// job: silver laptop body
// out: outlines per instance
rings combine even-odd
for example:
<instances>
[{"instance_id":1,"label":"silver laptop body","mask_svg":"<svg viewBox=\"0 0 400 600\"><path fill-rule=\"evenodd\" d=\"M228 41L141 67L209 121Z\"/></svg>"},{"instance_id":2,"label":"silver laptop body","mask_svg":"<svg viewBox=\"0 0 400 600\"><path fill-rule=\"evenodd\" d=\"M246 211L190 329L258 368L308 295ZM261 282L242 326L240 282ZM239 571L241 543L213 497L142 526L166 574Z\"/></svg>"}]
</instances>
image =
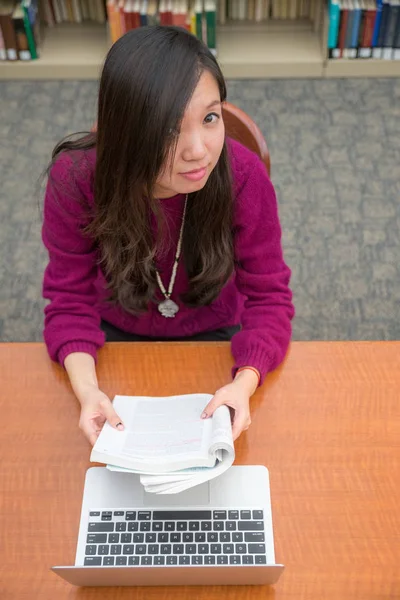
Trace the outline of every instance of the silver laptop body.
<instances>
[{"instance_id":1,"label":"silver laptop body","mask_svg":"<svg viewBox=\"0 0 400 600\"><path fill-rule=\"evenodd\" d=\"M285 567L275 562L273 531L268 470L263 466L233 466L220 477L176 495L158 495L145 492L137 475L110 471L103 467L91 467L86 473L75 566L54 566L51 570L70 583L79 586L150 586L173 585L255 585L276 583Z\"/></svg>"}]
</instances>

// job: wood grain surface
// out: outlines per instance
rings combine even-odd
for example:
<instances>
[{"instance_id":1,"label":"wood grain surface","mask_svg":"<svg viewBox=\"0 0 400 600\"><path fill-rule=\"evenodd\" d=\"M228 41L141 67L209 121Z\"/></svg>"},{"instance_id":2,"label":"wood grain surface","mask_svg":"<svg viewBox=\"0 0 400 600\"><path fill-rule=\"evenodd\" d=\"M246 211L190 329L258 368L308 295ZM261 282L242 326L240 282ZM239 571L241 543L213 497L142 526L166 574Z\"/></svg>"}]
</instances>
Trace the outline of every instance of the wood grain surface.
<instances>
[{"instance_id":1,"label":"wood grain surface","mask_svg":"<svg viewBox=\"0 0 400 600\"><path fill-rule=\"evenodd\" d=\"M293 342L285 363L271 375L252 400L252 427L237 441L237 464L265 464L270 471L276 557L287 569L276 587L250 586L242 587L74 588L49 571L51 566L74 563L84 477L89 461L90 446L78 429L79 406L71 391L64 371L50 361L42 344L0 344L1 417L0 532L0 596L2 600L123 600L183 599L232 600L398 600L400 596L400 342ZM162 395L213 391L230 380L231 357L229 343L114 344L100 351L98 370L101 387L107 394Z\"/></svg>"}]
</instances>

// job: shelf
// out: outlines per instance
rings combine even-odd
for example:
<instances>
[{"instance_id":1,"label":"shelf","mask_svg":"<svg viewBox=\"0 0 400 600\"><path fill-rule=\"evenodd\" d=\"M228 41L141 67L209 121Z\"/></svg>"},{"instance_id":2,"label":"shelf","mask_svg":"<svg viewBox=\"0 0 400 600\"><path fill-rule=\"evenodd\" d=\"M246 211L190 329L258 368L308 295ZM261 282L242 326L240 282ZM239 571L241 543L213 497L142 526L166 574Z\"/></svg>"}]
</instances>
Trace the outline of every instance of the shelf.
<instances>
[{"instance_id":1,"label":"shelf","mask_svg":"<svg viewBox=\"0 0 400 600\"><path fill-rule=\"evenodd\" d=\"M227 78L285 78L322 77L323 58L319 34L313 32L310 22L306 28L303 23L293 22L284 27L278 22L252 28L245 25L241 29L238 25L232 26L228 25L219 27L217 35L218 45L218 60L224 74Z\"/></svg>"},{"instance_id":2,"label":"shelf","mask_svg":"<svg viewBox=\"0 0 400 600\"><path fill-rule=\"evenodd\" d=\"M360 59L339 59L335 60L327 60L324 71L324 75L331 78L336 77L383 77L400 77L400 60Z\"/></svg>"},{"instance_id":3,"label":"shelf","mask_svg":"<svg viewBox=\"0 0 400 600\"><path fill-rule=\"evenodd\" d=\"M325 60L324 41L321 42L321 34L315 32L310 21L270 21L260 24L241 22L219 26L217 34L218 46L218 59L224 74L228 78L246 79L269 78L368 77L400 77L400 61L369 60ZM81 25L64 24L44 30L41 58L35 61L0 62L0 79L98 79L104 58L110 46L106 26L97 24Z\"/></svg>"},{"instance_id":4,"label":"shelf","mask_svg":"<svg viewBox=\"0 0 400 600\"><path fill-rule=\"evenodd\" d=\"M0 79L95 79L99 77L101 67L109 46L105 25L94 24L82 25L62 24L52 28L47 28L44 32L40 58L33 61L5 61L0 63Z\"/></svg>"}]
</instances>

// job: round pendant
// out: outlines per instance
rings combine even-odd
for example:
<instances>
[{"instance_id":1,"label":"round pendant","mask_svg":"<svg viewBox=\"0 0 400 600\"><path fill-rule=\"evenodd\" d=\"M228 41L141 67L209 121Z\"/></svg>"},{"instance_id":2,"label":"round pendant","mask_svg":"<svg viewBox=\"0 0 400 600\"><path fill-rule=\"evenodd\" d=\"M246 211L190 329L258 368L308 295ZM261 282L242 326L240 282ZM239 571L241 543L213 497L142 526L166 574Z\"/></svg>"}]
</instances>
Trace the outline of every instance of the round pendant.
<instances>
[{"instance_id":1,"label":"round pendant","mask_svg":"<svg viewBox=\"0 0 400 600\"><path fill-rule=\"evenodd\" d=\"M166 299L158 305L158 309L161 314L166 318L173 318L179 310L178 306L175 302L170 299Z\"/></svg>"}]
</instances>

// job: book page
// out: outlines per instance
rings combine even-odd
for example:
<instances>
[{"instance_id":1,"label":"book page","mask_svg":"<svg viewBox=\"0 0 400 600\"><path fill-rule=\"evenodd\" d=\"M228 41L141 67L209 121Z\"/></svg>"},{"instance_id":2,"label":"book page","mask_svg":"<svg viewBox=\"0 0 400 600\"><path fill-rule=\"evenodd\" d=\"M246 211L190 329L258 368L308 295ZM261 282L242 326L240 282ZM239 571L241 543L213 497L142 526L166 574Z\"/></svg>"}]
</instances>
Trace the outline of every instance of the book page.
<instances>
[{"instance_id":1,"label":"book page","mask_svg":"<svg viewBox=\"0 0 400 600\"><path fill-rule=\"evenodd\" d=\"M213 423L211 441L210 448L215 453L215 448L221 448L228 449L227 446L233 450L234 447L232 435L232 430L230 410L226 405L221 405L214 413L212 421Z\"/></svg>"},{"instance_id":2,"label":"book page","mask_svg":"<svg viewBox=\"0 0 400 600\"><path fill-rule=\"evenodd\" d=\"M189 395L161 398L131 397L116 396L113 404L116 411L125 425L125 430L121 432L115 430L106 423L95 445L96 452L133 459L138 463L172 463L181 459L188 459L199 456L208 461L209 466L214 465L213 460L209 458L209 448L212 432L212 420L201 420L201 413L212 396L204 394Z\"/></svg>"}]
</instances>

